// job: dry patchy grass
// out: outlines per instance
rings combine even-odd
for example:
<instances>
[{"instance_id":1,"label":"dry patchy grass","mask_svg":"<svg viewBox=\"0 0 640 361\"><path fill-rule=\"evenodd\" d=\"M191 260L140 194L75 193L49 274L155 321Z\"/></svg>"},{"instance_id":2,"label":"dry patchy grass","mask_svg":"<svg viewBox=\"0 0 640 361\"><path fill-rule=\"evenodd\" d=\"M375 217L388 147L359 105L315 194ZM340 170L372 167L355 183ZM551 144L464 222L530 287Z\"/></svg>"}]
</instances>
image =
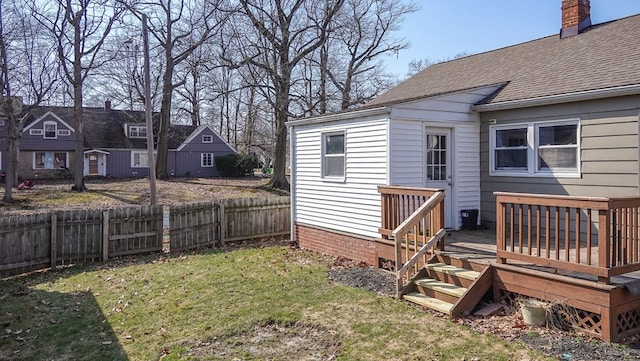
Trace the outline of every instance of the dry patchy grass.
<instances>
[{"instance_id":1,"label":"dry patchy grass","mask_svg":"<svg viewBox=\"0 0 640 361\"><path fill-rule=\"evenodd\" d=\"M13 190L14 202L10 203L0 203L0 213L14 213L38 210L69 208L103 208L136 205L148 205L150 201L149 179L132 179L130 180L87 180L86 184L88 191L84 192L75 192L70 190L73 184L72 180L57 181L49 180L36 181L35 187L30 190ZM167 181L157 180L157 198L158 204L165 205L229 198L244 197L259 197L277 195L282 195L282 192L268 189L266 185L268 178L256 177L246 177L242 178L178 178ZM4 188L0 187L0 191L4 192Z\"/></svg>"}]
</instances>

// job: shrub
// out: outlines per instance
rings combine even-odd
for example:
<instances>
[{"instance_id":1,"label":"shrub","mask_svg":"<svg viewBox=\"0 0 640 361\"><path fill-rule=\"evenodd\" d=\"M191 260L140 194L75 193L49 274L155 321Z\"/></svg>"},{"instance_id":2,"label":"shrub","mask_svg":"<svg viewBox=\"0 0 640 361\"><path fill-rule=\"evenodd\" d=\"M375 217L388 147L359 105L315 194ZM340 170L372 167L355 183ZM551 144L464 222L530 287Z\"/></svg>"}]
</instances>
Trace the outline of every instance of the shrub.
<instances>
[{"instance_id":1,"label":"shrub","mask_svg":"<svg viewBox=\"0 0 640 361\"><path fill-rule=\"evenodd\" d=\"M217 169L221 175L234 177L252 174L254 168L258 167L258 162L256 157L252 155L238 154L230 154L228 155L215 157L215 164Z\"/></svg>"}]
</instances>

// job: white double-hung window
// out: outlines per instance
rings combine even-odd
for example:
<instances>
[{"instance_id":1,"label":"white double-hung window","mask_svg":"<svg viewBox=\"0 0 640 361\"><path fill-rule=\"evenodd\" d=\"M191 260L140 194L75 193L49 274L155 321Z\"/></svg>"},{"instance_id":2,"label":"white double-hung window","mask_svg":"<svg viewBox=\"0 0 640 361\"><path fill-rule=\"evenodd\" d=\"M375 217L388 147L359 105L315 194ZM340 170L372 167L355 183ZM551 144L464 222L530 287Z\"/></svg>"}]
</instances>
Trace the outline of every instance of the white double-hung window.
<instances>
[{"instance_id":1,"label":"white double-hung window","mask_svg":"<svg viewBox=\"0 0 640 361\"><path fill-rule=\"evenodd\" d=\"M148 152L146 151L132 151L131 154L131 167L134 168L147 168L149 167L149 163Z\"/></svg>"},{"instance_id":2,"label":"white double-hung window","mask_svg":"<svg viewBox=\"0 0 640 361\"><path fill-rule=\"evenodd\" d=\"M345 174L345 132L335 132L333 133L327 133L322 135L322 177L327 178L340 179L344 180Z\"/></svg>"},{"instance_id":3,"label":"white double-hung window","mask_svg":"<svg viewBox=\"0 0 640 361\"><path fill-rule=\"evenodd\" d=\"M576 119L559 121L547 121L490 126L490 174L497 176L558 176L575 177L580 176L580 121Z\"/></svg>"}]
</instances>

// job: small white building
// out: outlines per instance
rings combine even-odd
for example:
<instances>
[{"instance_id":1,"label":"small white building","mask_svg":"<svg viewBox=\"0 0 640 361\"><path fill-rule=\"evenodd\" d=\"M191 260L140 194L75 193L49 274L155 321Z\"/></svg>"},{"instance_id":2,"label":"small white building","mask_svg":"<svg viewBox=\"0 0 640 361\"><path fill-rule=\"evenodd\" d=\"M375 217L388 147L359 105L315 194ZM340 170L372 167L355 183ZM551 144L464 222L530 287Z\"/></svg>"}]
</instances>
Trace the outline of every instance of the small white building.
<instances>
[{"instance_id":1,"label":"small white building","mask_svg":"<svg viewBox=\"0 0 640 361\"><path fill-rule=\"evenodd\" d=\"M377 185L387 185L444 189L447 195L445 206L445 227L458 230L461 224L460 210L480 208L480 118L471 107L495 92L501 85L493 85L384 106L378 106L340 114L311 118L289 122L291 133L292 202L295 239L302 247L321 250L368 262L375 259L375 245L372 241L379 237L378 231L381 217L380 196ZM332 242L321 242L324 237L330 237Z\"/></svg>"}]
</instances>

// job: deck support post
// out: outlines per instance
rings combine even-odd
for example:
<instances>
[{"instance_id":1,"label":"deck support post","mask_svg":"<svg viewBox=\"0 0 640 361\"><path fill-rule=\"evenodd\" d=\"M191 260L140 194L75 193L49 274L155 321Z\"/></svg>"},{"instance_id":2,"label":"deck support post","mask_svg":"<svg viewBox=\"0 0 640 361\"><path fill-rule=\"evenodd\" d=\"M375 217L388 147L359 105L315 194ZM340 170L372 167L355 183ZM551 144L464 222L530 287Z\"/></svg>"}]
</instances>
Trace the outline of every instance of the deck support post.
<instances>
[{"instance_id":1,"label":"deck support post","mask_svg":"<svg viewBox=\"0 0 640 361\"><path fill-rule=\"evenodd\" d=\"M505 249L505 239L506 225L505 221L506 217L505 211L506 212L505 204L500 200L500 196L498 196L496 200L496 251L496 262L499 264L506 264L506 258L499 256L500 252Z\"/></svg>"},{"instance_id":2,"label":"deck support post","mask_svg":"<svg viewBox=\"0 0 640 361\"><path fill-rule=\"evenodd\" d=\"M609 209L601 209L598 213L598 249L599 255L598 266L602 268L611 268L611 250L610 231L610 213ZM602 283L609 284L611 279L608 277L599 277L598 281Z\"/></svg>"},{"instance_id":3,"label":"deck support post","mask_svg":"<svg viewBox=\"0 0 640 361\"><path fill-rule=\"evenodd\" d=\"M402 287L403 282L402 277L399 272L402 267L402 248L399 240L394 237L395 249L395 262L396 284L396 298L400 298L401 296L400 292Z\"/></svg>"},{"instance_id":4,"label":"deck support post","mask_svg":"<svg viewBox=\"0 0 640 361\"><path fill-rule=\"evenodd\" d=\"M601 338L604 340L612 340L616 339L617 335L617 322L613 312L614 308L610 307L602 307L601 314Z\"/></svg>"},{"instance_id":5,"label":"deck support post","mask_svg":"<svg viewBox=\"0 0 640 361\"><path fill-rule=\"evenodd\" d=\"M434 230L435 231L446 228L445 227L445 212L444 201L439 203L436 207L436 211L435 216L437 218L437 222L438 222ZM440 250L441 251L445 251L445 236L440 240L436 246L436 248ZM445 196L446 198L446 193Z\"/></svg>"}]
</instances>

